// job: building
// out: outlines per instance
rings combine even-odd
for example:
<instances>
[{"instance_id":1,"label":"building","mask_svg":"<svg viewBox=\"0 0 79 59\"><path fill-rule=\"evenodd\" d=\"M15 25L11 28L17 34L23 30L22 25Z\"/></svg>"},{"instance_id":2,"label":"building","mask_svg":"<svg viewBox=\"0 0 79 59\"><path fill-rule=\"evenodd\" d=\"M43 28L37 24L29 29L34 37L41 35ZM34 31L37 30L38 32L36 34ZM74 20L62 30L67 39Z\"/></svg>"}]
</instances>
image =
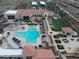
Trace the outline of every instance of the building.
<instances>
[{"instance_id":1,"label":"building","mask_svg":"<svg viewBox=\"0 0 79 59\"><path fill-rule=\"evenodd\" d=\"M19 16L17 12L19 11L16 10L9 10L5 12L4 15L5 19L10 21L11 19L11 21L19 18Z\"/></svg>"},{"instance_id":2,"label":"building","mask_svg":"<svg viewBox=\"0 0 79 59\"><path fill-rule=\"evenodd\" d=\"M10 21L11 20L11 21L15 21L16 19L23 18L23 19L30 19L30 18L34 18L34 17L42 17L42 16L46 17L46 14L47 16L53 16L54 13L52 11L49 11L45 9L18 9L18 10L9 10L4 13L4 16L6 20L9 20ZM47 14L48 14L48 15Z\"/></svg>"},{"instance_id":3,"label":"building","mask_svg":"<svg viewBox=\"0 0 79 59\"><path fill-rule=\"evenodd\" d=\"M32 6L37 6L37 2L32 1Z\"/></svg>"},{"instance_id":4,"label":"building","mask_svg":"<svg viewBox=\"0 0 79 59\"><path fill-rule=\"evenodd\" d=\"M70 27L63 27L62 30L63 34L68 35L72 35L76 36L78 34Z\"/></svg>"},{"instance_id":5,"label":"building","mask_svg":"<svg viewBox=\"0 0 79 59\"><path fill-rule=\"evenodd\" d=\"M0 58L7 59L5 58L12 59L10 58L15 59L15 58L18 59L18 58L21 59L19 58L24 59L22 58L27 59L55 59L55 55L53 54L51 49L36 49L35 46L30 46L32 45L27 46L27 44L24 48L23 46L23 49L4 49L0 48ZM10 56L10 57L9 58L9 56Z\"/></svg>"},{"instance_id":6,"label":"building","mask_svg":"<svg viewBox=\"0 0 79 59\"><path fill-rule=\"evenodd\" d=\"M26 20L31 18L33 20L32 18L39 17L53 16L54 13L51 11L49 11L45 9L20 9L16 10L9 10L4 13L4 16L6 20L13 21L8 23L10 23L10 25L4 29L4 32L2 36L2 40L6 38L6 41L5 39L3 43L2 41L2 45L0 47L0 58L7 59L5 58L10 59L55 59L55 56L53 52L52 53L52 49L44 49L44 48L42 44L41 36L40 31L40 27L39 27L40 25L34 22L30 22L28 23L22 24L18 22L12 22L16 20L16 19L20 20L18 19L22 18ZM29 37L35 41L31 42L33 40L29 41L28 42L29 38L25 39L27 38L17 36L18 32L20 32L18 33L22 35L21 36L28 31L29 32L28 30L31 29L35 30L35 31L30 32L30 35L28 32L27 36L29 34ZM32 38L31 35L35 34L36 30L38 32L37 33L38 35L33 36L37 38L34 40L32 35ZM7 34L9 33L10 35ZM35 33L32 33L33 32ZM37 36L39 37L36 37Z\"/></svg>"},{"instance_id":7,"label":"building","mask_svg":"<svg viewBox=\"0 0 79 59\"><path fill-rule=\"evenodd\" d=\"M54 43L56 50L59 55L61 54L65 54L67 56L75 56L75 54L79 54L79 50L78 52L79 46L79 37L78 37L76 32L70 27L63 27L61 33L57 34L55 34L54 38L53 42L54 40ZM58 37L55 37L56 36Z\"/></svg>"},{"instance_id":8,"label":"building","mask_svg":"<svg viewBox=\"0 0 79 59\"><path fill-rule=\"evenodd\" d=\"M19 9L18 12L21 16L21 17L25 18L29 18L36 17L40 16L40 17L44 15L44 12L47 10L42 10L30 9Z\"/></svg>"},{"instance_id":9,"label":"building","mask_svg":"<svg viewBox=\"0 0 79 59\"><path fill-rule=\"evenodd\" d=\"M46 6L46 3L44 1L40 1L40 5L42 6Z\"/></svg>"}]
</instances>

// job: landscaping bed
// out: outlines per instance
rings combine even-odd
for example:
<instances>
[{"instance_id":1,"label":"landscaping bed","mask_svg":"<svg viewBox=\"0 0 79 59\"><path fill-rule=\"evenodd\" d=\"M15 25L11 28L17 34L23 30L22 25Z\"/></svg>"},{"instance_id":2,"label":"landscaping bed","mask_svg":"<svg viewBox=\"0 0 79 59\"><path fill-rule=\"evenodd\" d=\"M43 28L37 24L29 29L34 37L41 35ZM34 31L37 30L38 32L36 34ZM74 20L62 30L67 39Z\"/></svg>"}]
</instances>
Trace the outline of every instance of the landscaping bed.
<instances>
[{"instance_id":1,"label":"landscaping bed","mask_svg":"<svg viewBox=\"0 0 79 59\"><path fill-rule=\"evenodd\" d=\"M61 40L55 40L56 43L61 43Z\"/></svg>"},{"instance_id":2,"label":"landscaping bed","mask_svg":"<svg viewBox=\"0 0 79 59\"><path fill-rule=\"evenodd\" d=\"M57 45L58 49L64 49L63 45Z\"/></svg>"}]
</instances>

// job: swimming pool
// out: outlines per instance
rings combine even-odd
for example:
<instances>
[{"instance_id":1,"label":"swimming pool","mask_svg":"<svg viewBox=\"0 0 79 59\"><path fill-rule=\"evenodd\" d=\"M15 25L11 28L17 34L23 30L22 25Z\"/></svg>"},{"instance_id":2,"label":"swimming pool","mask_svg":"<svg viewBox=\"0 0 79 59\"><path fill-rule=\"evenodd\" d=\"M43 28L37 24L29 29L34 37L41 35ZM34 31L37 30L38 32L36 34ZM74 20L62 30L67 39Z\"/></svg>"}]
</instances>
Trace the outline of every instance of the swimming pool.
<instances>
[{"instance_id":1,"label":"swimming pool","mask_svg":"<svg viewBox=\"0 0 79 59\"><path fill-rule=\"evenodd\" d=\"M25 40L27 44L31 44L36 43L37 39L40 35L40 34L39 30L38 32L36 28L30 28L24 32L18 32L16 33L16 37L26 38L25 39Z\"/></svg>"}]
</instances>

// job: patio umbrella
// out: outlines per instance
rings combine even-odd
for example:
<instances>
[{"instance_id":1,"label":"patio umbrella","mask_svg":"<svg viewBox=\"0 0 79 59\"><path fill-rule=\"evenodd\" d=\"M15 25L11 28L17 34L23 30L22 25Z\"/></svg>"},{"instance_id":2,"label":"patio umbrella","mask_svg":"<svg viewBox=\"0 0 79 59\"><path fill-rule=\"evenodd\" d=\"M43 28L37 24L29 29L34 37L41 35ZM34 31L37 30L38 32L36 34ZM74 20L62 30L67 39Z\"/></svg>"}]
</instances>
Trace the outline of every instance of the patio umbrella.
<instances>
[{"instance_id":1,"label":"patio umbrella","mask_svg":"<svg viewBox=\"0 0 79 59\"><path fill-rule=\"evenodd\" d=\"M13 38L13 40L17 38L13 37L12 40Z\"/></svg>"},{"instance_id":2,"label":"patio umbrella","mask_svg":"<svg viewBox=\"0 0 79 59\"><path fill-rule=\"evenodd\" d=\"M14 40L16 42L18 40L14 37L11 39Z\"/></svg>"},{"instance_id":3,"label":"patio umbrella","mask_svg":"<svg viewBox=\"0 0 79 59\"><path fill-rule=\"evenodd\" d=\"M39 48L42 48L42 45L39 45Z\"/></svg>"}]
</instances>

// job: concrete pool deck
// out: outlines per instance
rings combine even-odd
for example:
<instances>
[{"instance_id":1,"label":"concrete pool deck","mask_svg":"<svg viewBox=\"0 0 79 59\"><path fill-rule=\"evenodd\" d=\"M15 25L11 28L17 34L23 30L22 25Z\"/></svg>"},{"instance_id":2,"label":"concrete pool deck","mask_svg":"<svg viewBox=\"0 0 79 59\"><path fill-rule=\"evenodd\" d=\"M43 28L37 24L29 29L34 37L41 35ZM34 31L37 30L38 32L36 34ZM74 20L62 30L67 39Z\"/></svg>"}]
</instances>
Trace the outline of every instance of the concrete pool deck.
<instances>
[{"instance_id":1,"label":"concrete pool deck","mask_svg":"<svg viewBox=\"0 0 79 59\"><path fill-rule=\"evenodd\" d=\"M25 42L25 38L22 38L16 37L16 32L23 32L27 30L29 30L27 29L31 27L32 28L31 26L26 24L26 25L19 26L21 27L15 31L11 31L9 30L5 31L5 33L3 35L4 38L5 36L7 41L9 41L6 43L9 43L12 47L13 48L19 48L18 44L17 44L11 39L14 37L15 37L20 40L21 40L20 46L24 47L22 46L27 45L33 45L37 46L41 44L42 44L41 41L41 35L38 37L36 43L32 44L28 44ZM39 25L35 25L34 28L38 29L36 30L40 32L40 26ZM10 35L7 37L6 37L7 35L8 32L10 32ZM24 26L24 30L23 28Z\"/></svg>"}]
</instances>

